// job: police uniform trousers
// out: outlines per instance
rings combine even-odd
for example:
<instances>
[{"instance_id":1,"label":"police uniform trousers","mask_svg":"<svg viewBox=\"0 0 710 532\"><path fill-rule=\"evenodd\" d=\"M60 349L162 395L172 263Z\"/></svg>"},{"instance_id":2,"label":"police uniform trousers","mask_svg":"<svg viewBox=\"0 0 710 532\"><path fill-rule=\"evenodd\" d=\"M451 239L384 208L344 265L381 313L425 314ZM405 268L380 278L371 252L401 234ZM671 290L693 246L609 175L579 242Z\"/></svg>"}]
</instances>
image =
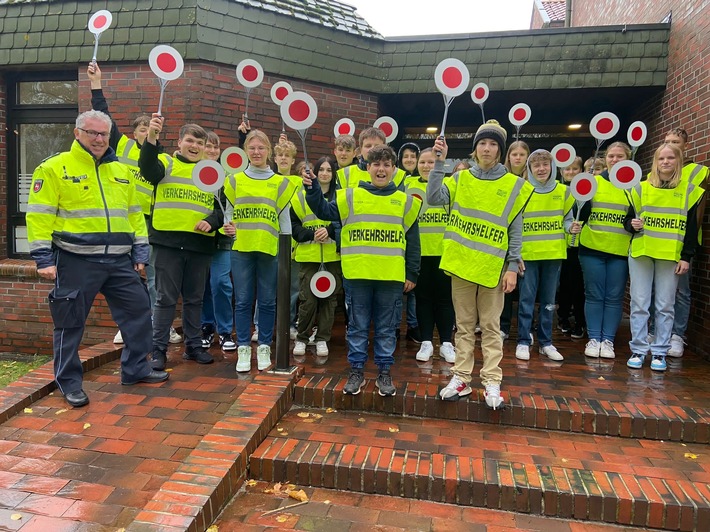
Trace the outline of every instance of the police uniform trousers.
<instances>
[{"instance_id":1,"label":"police uniform trousers","mask_svg":"<svg viewBox=\"0 0 710 532\"><path fill-rule=\"evenodd\" d=\"M97 293L103 293L113 317L122 333L125 345L121 355L121 382L135 382L147 376L152 371L146 357L152 347L152 328L149 296L145 285L134 268L130 256L104 257L83 256L56 249L55 260L57 271L55 287L50 294L49 301L54 324L53 343L55 379L63 395L81 390L83 372L78 352L85 327L85 322Z\"/></svg>"}]
</instances>

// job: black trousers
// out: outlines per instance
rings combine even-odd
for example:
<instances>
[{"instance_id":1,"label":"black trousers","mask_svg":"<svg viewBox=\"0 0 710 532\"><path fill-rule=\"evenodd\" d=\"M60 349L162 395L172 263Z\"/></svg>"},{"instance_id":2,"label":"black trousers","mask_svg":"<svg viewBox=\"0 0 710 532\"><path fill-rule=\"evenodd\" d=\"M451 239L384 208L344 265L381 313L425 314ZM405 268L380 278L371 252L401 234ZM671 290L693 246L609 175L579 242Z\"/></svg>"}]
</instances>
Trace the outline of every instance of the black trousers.
<instances>
[{"instance_id":1,"label":"black trousers","mask_svg":"<svg viewBox=\"0 0 710 532\"><path fill-rule=\"evenodd\" d=\"M121 330L125 344L121 357L121 381L134 382L148 375L151 371L146 357L152 348L151 336L152 332L150 302L146 286L134 269L131 259L128 255L101 262L57 249L55 260L57 275L54 288L49 296L50 308L54 324L53 343L55 379L61 392L65 395L82 389L83 372L78 351L84 331L86 319L96 296L99 292L104 295L114 320Z\"/></svg>"},{"instance_id":2,"label":"black trousers","mask_svg":"<svg viewBox=\"0 0 710 532\"><path fill-rule=\"evenodd\" d=\"M419 277L415 288L416 304L416 312L420 335L423 341L432 341L434 326L436 325L441 342L451 342L455 316L451 292L451 278L439 269L441 256L422 256Z\"/></svg>"},{"instance_id":3,"label":"black trousers","mask_svg":"<svg viewBox=\"0 0 710 532\"><path fill-rule=\"evenodd\" d=\"M559 319L568 319L572 312L575 320L575 325L579 327L586 327L584 310L585 302L584 283L583 274L578 256L578 248L567 248L567 258L563 261L560 276L560 281L558 293L558 315Z\"/></svg>"}]
</instances>

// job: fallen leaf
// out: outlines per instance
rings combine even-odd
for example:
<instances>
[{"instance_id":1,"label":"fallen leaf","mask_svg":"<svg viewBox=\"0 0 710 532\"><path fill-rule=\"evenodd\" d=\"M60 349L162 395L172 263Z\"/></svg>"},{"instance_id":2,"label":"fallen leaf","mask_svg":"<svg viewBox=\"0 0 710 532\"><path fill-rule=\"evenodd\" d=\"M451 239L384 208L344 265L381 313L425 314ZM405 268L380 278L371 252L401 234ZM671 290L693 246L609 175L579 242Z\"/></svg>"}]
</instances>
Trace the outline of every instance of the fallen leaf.
<instances>
[{"instance_id":1,"label":"fallen leaf","mask_svg":"<svg viewBox=\"0 0 710 532\"><path fill-rule=\"evenodd\" d=\"M301 418L306 418L310 417L310 414L306 412L300 412L296 415Z\"/></svg>"},{"instance_id":2,"label":"fallen leaf","mask_svg":"<svg viewBox=\"0 0 710 532\"><path fill-rule=\"evenodd\" d=\"M170 372L174 371L173 370L173 368L167 368L163 371Z\"/></svg>"},{"instance_id":3,"label":"fallen leaf","mask_svg":"<svg viewBox=\"0 0 710 532\"><path fill-rule=\"evenodd\" d=\"M307 495L306 494L303 490L300 490L296 491L290 491L289 493L289 497L293 499L297 500L301 502L306 502L309 500Z\"/></svg>"},{"instance_id":4,"label":"fallen leaf","mask_svg":"<svg viewBox=\"0 0 710 532\"><path fill-rule=\"evenodd\" d=\"M288 484L285 489L288 491L294 490L298 487L296 485L292 484Z\"/></svg>"},{"instance_id":5,"label":"fallen leaf","mask_svg":"<svg viewBox=\"0 0 710 532\"><path fill-rule=\"evenodd\" d=\"M568 459L564 458L563 458L560 460L564 463L567 463L568 461Z\"/></svg>"},{"instance_id":6,"label":"fallen leaf","mask_svg":"<svg viewBox=\"0 0 710 532\"><path fill-rule=\"evenodd\" d=\"M12 520L17 521L22 519L22 514L16 513L14 514L12 514L11 517Z\"/></svg>"},{"instance_id":7,"label":"fallen leaf","mask_svg":"<svg viewBox=\"0 0 710 532\"><path fill-rule=\"evenodd\" d=\"M326 409L326 413L333 413L337 412L337 410L333 408L330 408L330 407Z\"/></svg>"},{"instance_id":8,"label":"fallen leaf","mask_svg":"<svg viewBox=\"0 0 710 532\"><path fill-rule=\"evenodd\" d=\"M84 423L83 428L84 430L89 428L90 426L91 428L91 424L89 423Z\"/></svg>"},{"instance_id":9,"label":"fallen leaf","mask_svg":"<svg viewBox=\"0 0 710 532\"><path fill-rule=\"evenodd\" d=\"M270 494L275 492L272 489L268 488L267 488L263 490L263 493Z\"/></svg>"},{"instance_id":10,"label":"fallen leaf","mask_svg":"<svg viewBox=\"0 0 710 532\"><path fill-rule=\"evenodd\" d=\"M321 419L323 416L320 414L314 414L311 416L315 419Z\"/></svg>"},{"instance_id":11,"label":"fallen leaf","mask_svg":"<svg viewBox=\"0 0 710 532\"><path fill-rule=\"evenodd\" d=\"M208 532L218 532L218 530L219 530L217 525L212 525L205 531Z\"/></svg>"},{"instance_id":12,"label":"fallen leaf","mask_svg":"<svg viewBox=\"0 0 710 532\"><path fill-rule=\"evenodd\" d=\"M602 376L601 376L597 379L603 381L606 379Z\"/></svg>"},{"instance_id":13,"label":"fallen leaf","mask_svg":"<svg viewBox=\"0 0 710 532\"><path fill-rule=\"evenodd\" d=\"M284 428L282 427L277 427L277 432L283 432L284 430Z\"/></svg>"},{"instance_id":14,"label":"fallen leaf","mask_svg":"<svg viewBox=\"0 0 710 532\"><path fill-rule=\"evenodd\" d=\"M257 481L253 479L249 479L246 484L251 487L255 486L257 483Z\"/></svg>"},{"instance_id":15,"label":"fallen leaf","mask_svg":"<svg viewBox=\"0 0 710 532\"><path fill-rule=\"evenodd\" d=\"M282 486L282 484L280 483L275 483L273 487L273 491L277 492L281 490Z\"/></svg>"},{"instance_id":16,"label":"fallen leaf","mask_svg":"<svg viewBox=\"0 0 710 532\"><path fill-rule=\"evenodd\" d=\"M366 419L361 417L362 418L358 418L358 422L362 422L361 423L366 421Z\"/></svg>"},{"instance_id":17,"label":"fallen leaf","mask_svg":"<svg viewBox=\"0 0 710 532\"><path fill-rule=\"evenodd\" d=\"M389 427L389 432L394 433L395 433L399 432L399 428L395 427Z\"/></svg>"},{"instance_id":18,"label":"fallen leaf","mask_svg":"<svg viewBox=\"0 0 710 532\"><path fill-rule=\"evenodd\" d=\"M55 412L55 415L58 415L66 412L69 410L62 408L64 409L60 409Z\"/></svg>"},{"instance_id":19,"label":"fallen leaf","mask_svg":"<svg viewBox=\"0 0 710 532\"><path fill-rule=\"evenodd\" d=\"M282 515L284 514L277 516L275 520L280 523L283 523L285 522L290 518L286 515Z\"/></svg>"},{"instance_id":20,"label":"fallen leaf","mask_svg":"<svg viewBox=\"0 0 710 532\"><path fill-rule=\"evenodd\" d=\"M285 431L280 434L283 436L287 436L290 434L286 431Z\"/></svg>"},{"instance_id":21,"label":"fallen leaf","mask_svg":"<svg viewBox=\"0 0 710 532\"><path fill-rule=\"evenodd\" d=\"M698 457L698 455L691 453L685 453L684 456L686 458L693 459L697 459Z\"/></svg>"},{"instance_id":22,"label":"fallen leaf","mask_svg":"<svg viewBox=\"0 0 710 532\"><path fill-rule=\"evenodd\" d=\"M315 421L315 419L307 418L309 419L303 419L302 422L305 423L314 423Z\"/></svg>"},{"instance_id":23,"label":"fallen leaf","mask_svg":"<svg viewBox=\"0 0 710 532\"><path fill-rule=\"evenodd\" d=\"M321 502L323 502L323 504L331 504L331 501L329 500L325 500Z\"/></svg>"},{"instance_id":24,"label":"fallen leaf","mask_svg":"<svg viewBox=\"0 0 710 532\"><path fill-rule=\"evenodd\" d=\"M24 411L24 413L30 414L33 413L33 409L31 408L25 408Z\"/></svg>"}]
</instances>

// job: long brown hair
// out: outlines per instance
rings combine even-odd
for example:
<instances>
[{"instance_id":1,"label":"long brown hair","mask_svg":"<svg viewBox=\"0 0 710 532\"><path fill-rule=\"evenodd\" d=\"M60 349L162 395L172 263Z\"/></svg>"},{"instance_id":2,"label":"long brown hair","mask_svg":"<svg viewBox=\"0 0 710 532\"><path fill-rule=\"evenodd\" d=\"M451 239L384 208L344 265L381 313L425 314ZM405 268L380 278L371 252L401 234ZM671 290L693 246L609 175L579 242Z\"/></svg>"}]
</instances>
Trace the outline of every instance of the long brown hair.
<instances>
[{"instance_id":1,"label":"long brown hair","mask_svg":"<svg viewBox=\"0 0 710 532\"><path fill-rule=\"evenodd\" d=\"M655 152L653 158L652 168L648 178L649 183L656 188L675 188L679 183L682 177L683 157L681 150L675 144L663 143ZM667 181L662 181L659 174L658 167L658 162L662 150L668 148L674 153L676 160L675 167L671 179Z\"/></svg>"},{"instance_id":2,"label":"long brown hair","mask_svg":"<svg viewBox=\"0 0 710 532\"><path fill-rule=\"evenodd\" d=\"M514 149L521 148L527 152L528 158L531 152L531 151L527 143L523 141L518 140L511 143L508 148L505 158L504 166L506 167L509 172L513 173L512 166L510 160L510 155ZM522 173L520 177L527 178L527 165L528 164L524 163Z\"/></svg>"}]
</instances>

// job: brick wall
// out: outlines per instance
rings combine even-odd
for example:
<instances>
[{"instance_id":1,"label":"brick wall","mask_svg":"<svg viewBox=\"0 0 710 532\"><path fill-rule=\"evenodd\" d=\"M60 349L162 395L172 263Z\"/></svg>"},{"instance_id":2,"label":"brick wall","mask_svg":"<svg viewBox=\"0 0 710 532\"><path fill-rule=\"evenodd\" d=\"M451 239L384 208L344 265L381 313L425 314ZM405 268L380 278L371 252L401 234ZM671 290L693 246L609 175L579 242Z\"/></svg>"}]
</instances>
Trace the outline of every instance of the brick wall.
<instances>
[{"instance_id":1,"label":"brick wall","mask_svg":"<svg viewBox=\"0 0 710 532\"><path fill-rule=\"evenodd\" d=\"M595 2L585 2L574 0L572 20L574 26L651 23L660 23L672 10L672 21L669 46L667 89L649 109L647 115L640 117L648 125L649 137L645 147L640 153L639 161L644 169L649 169L652 153L670 129L676 127L684 127L690 135L689 157L705 165L710 165L710 10L707 0L671 0L667 2L649 2L645 0L599 0ZM691 284L693 292L693 304L688 335L695 351L710 358L710 342L706 341L710 334L710 261L708 251L710 247L710 212L706 212L704 223L704 236L703 249L695 261Z\"/></svg>"},{"instance_id":2,"label":"brick wall","mask_svg":"<svg viewBox=\"0 0 710 532\"><path fill-rule=\"evenodd\" d=\"M530 29L536 30L538 29L542 29L544 22L540 13L537 2L533 2Z\"/></svg>"},{"instance_id":3,"label":"brick wall","mask_svg":"<svg viewBox=\"0 0 710 532\"><path fill-rule=\"evenodd\" d=\"M234 68L202 63L187 63L184 75L167 86L162 112L166 118L166 134L163 141L169 154L175 150L178 131L182 124L193 121L217 132L224 148L237 143L236 129L245 105L245 91L238 83ZM0 264L0 308L5 309L0 315L0 351L15 351L27 353L51 353L52 325L46 300L51 284L38 279L32 261L3 260ZM355 122L358 132L372 124L378 116L377 96L294 80L286 80L297 90L304 90L314 97L319 109L317 123L308 131L307 146L310 161L333 152L333 125L341 118L348 117ZM157 112L160 85L146 64L124 64L119 65L102 65L104 91L114 118L124 133L130 133L130 123L137 114ZM252 127L262 129L275 141L281 132L280 112L270 98L270 86L279 79L266 75L262 85L251 92L249 113ZM112 339L116 329L103 296L98 296L89 316L83 344L90 345ZM0 85L0 255L0 259L7 258L6 227L7 181L5 177L5 89ZM84 69L79 72L80 111L90 108L90 85ZM295 131L287 131L288 136L297 146L302 159L301 142Z\"/></svg>"}]
</instances>

